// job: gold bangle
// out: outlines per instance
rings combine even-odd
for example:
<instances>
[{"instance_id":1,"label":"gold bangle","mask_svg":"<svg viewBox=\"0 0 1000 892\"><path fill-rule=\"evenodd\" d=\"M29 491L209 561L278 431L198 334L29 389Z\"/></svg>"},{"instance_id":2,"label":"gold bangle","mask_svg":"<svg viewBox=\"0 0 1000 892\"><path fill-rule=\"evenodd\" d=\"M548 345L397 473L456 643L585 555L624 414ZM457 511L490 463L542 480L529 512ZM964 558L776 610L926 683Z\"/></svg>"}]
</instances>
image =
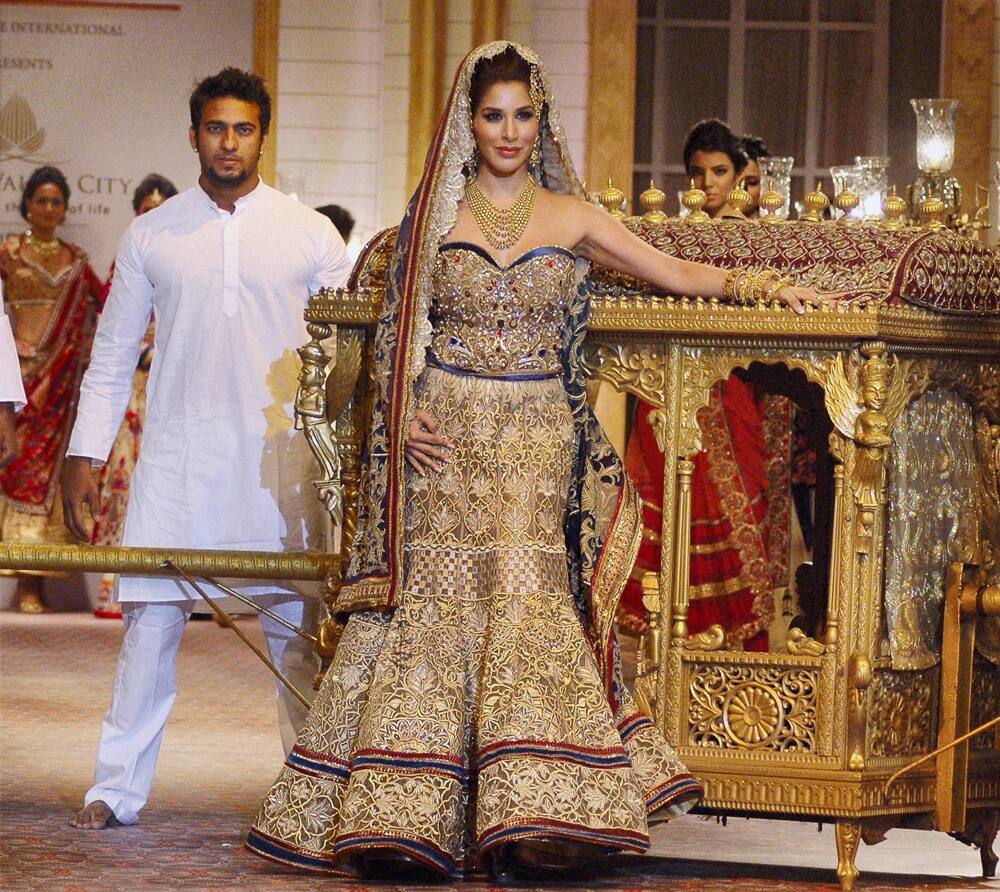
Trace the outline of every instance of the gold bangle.
<instances>
[{"instance_id":1,"label":"gold bangle","mask_svg":"<svg viewBox=\"0 0 1000 892\"><path fill-rule=\"evenodd\" d=\"M781 276L773 272L773 278L770 284L765 291L763 297L764 301L770 301L781 288L793 284L793 280L789 277L785 276Z\"/></svg>"},{"instance_id":2,"label":"gold bangle","mask_svg":"<svg viewBox=\"0 0 1000 892\"><path fill-rule=\"evenodd\" d=\"M747 270L742 278L735 283L735 299L738 304L744 306L755 306L760 300L767 271Z\"/></svg>"},{"instance_id":3,"label":"gold bangle","mask_svg":"<svg viewBox=\"0 0 1000 892\"><path fill-rule=\"evenodd\" d=\"M755 274L752 270L744 269L740 269L734 278L732 286L732 294L731 296L733 303L742 306L752 305L754 303L755 281Z\"/></svg>"},{"instance_id":4,"label":"gold bangle","mask_svg":"<svg viewBox=\"0 0 1000 892\"><path fill-rule=\"evenodd\" d=\"M736 282L744 272L743 268L735 267L728 270L725 276L723 284L722 297L727 300L736 301Z\"/></svg>"}]
</instances>

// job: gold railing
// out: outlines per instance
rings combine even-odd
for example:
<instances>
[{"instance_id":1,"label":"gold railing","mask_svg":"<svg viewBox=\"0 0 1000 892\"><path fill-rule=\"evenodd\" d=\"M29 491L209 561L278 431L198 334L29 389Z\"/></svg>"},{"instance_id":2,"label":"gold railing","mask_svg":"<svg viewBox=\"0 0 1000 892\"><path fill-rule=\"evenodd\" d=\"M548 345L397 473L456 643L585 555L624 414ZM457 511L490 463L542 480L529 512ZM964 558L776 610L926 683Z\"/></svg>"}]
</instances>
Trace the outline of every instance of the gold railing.
<instances>
[{"instance_id":1,"label":"gold railing","mask_svg":"<svg viewBox=\"0 0 1000 892\"><path fill-rule=\"evenodd\" d=\"M283 580L322 581L339 572L340 556L315 552L259 552L187 549L88 546L84 545L35 545L0 543L0 568L17 571L70 571L162 576L177 576L169 564L179 566L192 576Z\"/></svg>"}]
</instances>

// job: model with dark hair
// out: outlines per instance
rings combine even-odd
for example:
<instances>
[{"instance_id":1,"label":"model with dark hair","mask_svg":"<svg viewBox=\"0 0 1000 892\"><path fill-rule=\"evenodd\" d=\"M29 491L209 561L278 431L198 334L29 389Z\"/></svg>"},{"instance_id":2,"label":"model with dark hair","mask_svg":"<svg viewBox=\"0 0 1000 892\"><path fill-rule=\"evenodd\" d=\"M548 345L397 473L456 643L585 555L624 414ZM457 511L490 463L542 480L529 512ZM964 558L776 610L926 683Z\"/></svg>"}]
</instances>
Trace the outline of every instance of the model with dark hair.
<instances>
[{"instance_id":1,"label":"model with dark hair","mask_svg":"<svg viewBox=\"0 0 1000 892\"><path fill-rule=\"evenodd\" d=\"M609 852L646 850L649 825L684 813L700 799L701 789L621 681L613 617L641 535L641 503L587 403L581 355L589 301L576 289L578 263L598 262L677 294L721 297L737 274L667 256L635 236L586 196L575 173L553 96L539 58L528 48L499 41L473 50L463 62L389 262L385 308L375 337L376 395L366 450L357 531L335 607L347 623L306 725L260 809L246 843L254 852L282 863L337 874L461 877L485 866L499 882L535 868L570 869ZM764 271L759 282L787 305L821 302L817 294Z\"/></svg>"},{"instance_id":2,"label":"model with dark hair","mask_svg":"<svg viewBox=\"0 0 1000 892\"><path fill-rule=\"evenodd\" d=\"M119 246L111 290L96 334L63 473L66 523L81 540L91 537L87 515L100 515L98 487L92 465L107 460L131 395L137 361L151 315L155 314L155 352L148 380L147 413L122 533L123 546L210 548L279 552L316 547L323 537L322 506L306 485L315 463L291 416L299 364L295 350L308 340L302 313L310 291L343 285L350 267L343 243L329 220L262 182L257 172L271 106L260 77L228 68L198 85L191 99L190 144L200 163L198 184L134 219ZM136 822L151 789L164 728L176 695L176 653L198 593L173 579L120 576L116 595L124 616L125 631L108 713L102 725L94 781L71 825L91 829ZM309 691L317 662L312 646L270 616L261 615L261 626L271 660L302 691ZM247 580L238 587L288 624L315 628L319 592L284 583ZM277 715L287 750L305 716L305 708L280 685Z\"/></svg>"},{"instance_id":3,"label":"model with dark hair","mask_svg":"<svg viewBox=\"0 0 1000 892\"><path fill-rule=\"evenodd\" d=\"M339 205L333 204L316 207L316 211L331 220L345 242L348 242L355 225L355 219L348 210Z\"/></svg>"},{"instance_id":4,"label":"model with dark hair","mask_svg":"<svg viewBox=\"0 0 1000 892\"><path fill-rule=\"evenodd\" d=\"M16 418L17 457L0 471L2 540L39 544L71 542L63 523L59 474L73 418L79 384L90 345L101 286L81 248L58 237L55 230L65 221L71 192L65 177L58 168L47 166L34 170L24 186L19 209L30 228L0 245L0 268L28 403ZM44 610L42 575L17 573L19 610L34 613Z\"/></svg>"},{"instance_id":5,"label":"model with dark hair","mask_svg":"<svg viewBox=\"0 0 1000 892\"><path fill-rule=\"evenodd\" d=\"M168 199L177 194L177 189L169 179L159 174L152 173L145 176L133 192L132 204L135 215L139 216L158 206Z\"/></svg>"},{"instance_id":6,"label":"model with dark hair","mask_svg":"<svg viewBox=\"0 0 1000 892\"><path fill-rule=\"evenodd\" d=\"M683 150L683 159L687 175L694 181L695 186L705 192L707 198L704 210L713 218L740 214L728 204L728 196L737 183L737 178L747 165L747 158L739 140L725 123L717 119L710 119L699 122L689 131Z\"/></svg>"},{"instance_id":7,"label":"model with dark hair","mask_svg":"<svg viewBox=\"0 0 1000 892\"><path fill-rule=\"evenodd\" d=\"M788 569L789 513L774 509L782 504L776 488L790 486L787 441L791 420L791 406L788 398L761 393L734 373L712 387L708 404L698 417L705 434L703 449L694 455L691 482L691 552L689 562L690 601L688 623L692 635L716 625L723 627L728 645L749 651L767 650L774 613L773 589L782 585L779 579ZM727 202L729 193L740 179L755 200L760 191L760 172L755 159L768 155L763 142L755 137L736 138L726 124L715 119L699 123L690 131L684 150L685 165L709 198L706 208L715 219L746 219L742 213ZM625 459L627 471L642 495L645 531L632 577L627 584L622 601L624 626L635 632L644 631L646 620L640 577L646 572L658 572L661 565L661 516L658 509L664 486L663 458L649 417L655 408L641 399L637 404ZM747 216L756 216L756 204Z\"/></svg>"},{"instance_id":8,"label":"model with dark hair","mask_svg":"<svg viewBox=\"0 0 1000 892\"><path fill-rule=\"evenodd\" d=\"M762 139L748 134L742 137L740 141L742 149L748 160L746 166L742 172L740 179L745 190L750 194L753 201L746 212L746 218L755 219L759 217L759 202L761 191L761 171L759 163L760 159L770 157L772 154Z\"/></svg>"}]
</instances>

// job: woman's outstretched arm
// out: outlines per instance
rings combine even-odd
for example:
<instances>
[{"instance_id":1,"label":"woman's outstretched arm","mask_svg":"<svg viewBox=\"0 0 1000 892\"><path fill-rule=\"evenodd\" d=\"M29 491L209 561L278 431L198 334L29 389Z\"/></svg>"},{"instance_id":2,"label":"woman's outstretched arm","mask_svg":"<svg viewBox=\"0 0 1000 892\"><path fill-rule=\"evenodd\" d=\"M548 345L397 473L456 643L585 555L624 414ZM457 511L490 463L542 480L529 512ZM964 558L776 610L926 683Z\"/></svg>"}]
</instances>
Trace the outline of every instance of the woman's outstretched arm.
<instances>
[{"instance_id":1,"label":"woman's outstretched arm","mask_svg":"<svg viewBox=\"0 0 1000 892\"><path fill-rule=\"evenodd\" d=\"M595 263L618 270L641 280L646 281L673 294L697 297L722 297L728 270L684 260L667 255L641 240L600 207L580 201L577 211L582 229L582 236L576 247L578 253ZM804 312L804 305L821 306L827 305L830 299L819 295L811 289L785 284L772 295L798 313Z\"/></svg>"}]
</instances>

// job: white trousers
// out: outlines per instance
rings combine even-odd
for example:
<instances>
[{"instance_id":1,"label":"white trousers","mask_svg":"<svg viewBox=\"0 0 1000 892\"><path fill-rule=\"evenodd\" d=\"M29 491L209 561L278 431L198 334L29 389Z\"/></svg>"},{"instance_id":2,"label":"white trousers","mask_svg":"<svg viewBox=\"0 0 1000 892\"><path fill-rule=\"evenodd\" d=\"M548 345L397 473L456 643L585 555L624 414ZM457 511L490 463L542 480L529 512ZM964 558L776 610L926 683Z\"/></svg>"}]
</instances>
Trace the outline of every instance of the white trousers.
<instances>
[{"instance_id":1,"label":"white trousers","mask_svg":"<svg viewBox=\"0 0 1000 892\"><path fill-rule=\"evenodd\" d=\"M125 628L109 710L102 723L95 770L95 783L85 796L85 805L102 799L122 824L135 824L151 790L165 723L176 698L176 653L195 601L121 603ZM319 665L312 644L263 614L259 615L270 659L299 691L312 700L314 677ZM291 623L312 632L316 627L320 602L316 599L287 595L255 596L254 601ZM307 714L306 708L276 679L280 732L286 753L290 750ZM219 630L221 634L233 634L231 630Z\"/></svg>"}]
</instances>

